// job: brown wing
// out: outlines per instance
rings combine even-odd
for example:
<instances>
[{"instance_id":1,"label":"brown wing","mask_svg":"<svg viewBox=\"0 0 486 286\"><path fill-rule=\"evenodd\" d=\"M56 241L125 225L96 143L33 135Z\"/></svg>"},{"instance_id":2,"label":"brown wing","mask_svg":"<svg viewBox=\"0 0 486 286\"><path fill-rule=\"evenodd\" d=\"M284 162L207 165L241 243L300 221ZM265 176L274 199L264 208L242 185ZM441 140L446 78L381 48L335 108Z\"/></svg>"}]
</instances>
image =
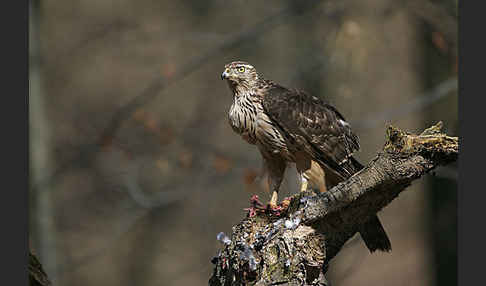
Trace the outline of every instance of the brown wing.
<instances>
[{"instance_id":1,"label":"brown wing","mask_svg":"<svg viewBox=\"0 0 486 286\"><path fill-rule=\"evenodd\" d=\"M332 106L317 98L300 91L288 89L279 85L275 85L268 89L264 96L263 105L265 111L268 115L301 150L306 152L316 161L327 166L345 178L349 177L361 168L360 164L350 156L360 148L358 137L352 132L350 127L341 114Z\"/></svg>"}]
</instances>

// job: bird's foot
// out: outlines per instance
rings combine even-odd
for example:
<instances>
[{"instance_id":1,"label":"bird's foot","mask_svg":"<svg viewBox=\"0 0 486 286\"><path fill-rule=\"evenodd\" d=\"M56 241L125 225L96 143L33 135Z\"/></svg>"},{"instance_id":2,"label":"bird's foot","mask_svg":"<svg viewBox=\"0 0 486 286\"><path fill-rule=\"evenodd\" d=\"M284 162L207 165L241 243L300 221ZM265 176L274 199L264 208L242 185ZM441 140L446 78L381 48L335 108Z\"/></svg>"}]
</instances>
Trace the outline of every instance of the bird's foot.
<instances>
[{"instance_id":1,"label":"bird's foot","mask_svg":"<svg viewBox=\"0 0 486 286\"><path fill-rule=\"evenodd\" d=\"M281 216L280 215L282 211L282 207L279 205L274 205L270 203L268 203L266 208L267 212L272 215L279 216Z\"/></svg>"},{"instance_id":2,"label":"bird's foot","mask_svg":"<svg viewBox=\"0 0 486 286\"><path fill-rule=\"evenodd\" d=\"M289 206L292 199L291 197L285 197L283 201L280 204L284 210L288 209Z\"/></svg>"},{"instance_id":3,"label":"bird's foot","mask_svg":"<svg viewBox=\"0 0 486 286\"><path fill-rule=\"evenodd\" d=\"M286 197L280 204L276 205L269 203L266 208L268 213L275 216L279 216L283 214L288 208L290 204L292 198Z\"/></svg>"}]
</instances>

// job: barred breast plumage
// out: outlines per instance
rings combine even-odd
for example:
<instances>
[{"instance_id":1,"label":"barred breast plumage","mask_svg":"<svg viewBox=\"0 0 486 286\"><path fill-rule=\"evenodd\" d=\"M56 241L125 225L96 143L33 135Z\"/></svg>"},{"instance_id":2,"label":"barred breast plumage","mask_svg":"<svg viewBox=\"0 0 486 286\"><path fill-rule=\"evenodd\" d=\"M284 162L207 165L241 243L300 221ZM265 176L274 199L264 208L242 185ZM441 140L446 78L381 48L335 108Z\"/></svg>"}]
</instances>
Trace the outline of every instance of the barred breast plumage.
<instances>
[{"instance_id":1,"label":"barred breast plumage","mask_svg":"<svg viewBox=\"0 0 486 286\"><path fill-rule=\"evenodd\" d=\"M262 150L270 150L275 154L277 153L285 157L288 161L293 161L293 156L289 150L287 143L287 139L272 120L268 116L263 110L262 99L257 96L245 93L235 96L229 111L229 122L235 132L241 135L245 140L251 144L257 145Z\"/></svg>"}]
</instances>

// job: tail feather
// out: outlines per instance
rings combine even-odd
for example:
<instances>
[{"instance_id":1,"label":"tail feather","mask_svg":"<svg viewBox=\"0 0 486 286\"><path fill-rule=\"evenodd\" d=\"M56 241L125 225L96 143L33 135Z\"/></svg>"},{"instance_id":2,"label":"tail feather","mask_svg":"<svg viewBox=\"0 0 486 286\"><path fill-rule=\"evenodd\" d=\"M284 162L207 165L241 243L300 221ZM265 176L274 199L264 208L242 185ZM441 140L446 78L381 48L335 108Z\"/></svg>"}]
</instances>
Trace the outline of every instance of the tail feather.
<instances>
[{"instance_id":1,"label":"tail feather","mask_svg":"<svg viewBox=\"0 0 486 286\"><path fill-rule=\"evenodd\" d=\"M372 218L362 225L360 227L359 232L368 249L373 252L377 250L386 251L391 251L391 243L377 215L374 215ZM325 164L322 168L325 170L325 179L327 183L327 188L330 188L335 185L347 178L344 174L340 174L331 169L327 168L326 168ZM354 174L364 168L362 164L353 157L352 156L341 166L349 173Z\"/></svg>"},{"instance_id":2,"label":"tail feather","mask_svg":"<svg viewBox=\"0 0 486 286\"><path fill-rule=\"evenodd\" d=\"M353 157L350 157L349 161L352 166L354 170L354 174L355 173L359 171L365 167L357 160Z\"/></svg>"},{"instance_id":3,"label":"tail feather","mask_svg":"<svg viewBox=\"0 0 486 286\"><path fill-rule=\"evenodd\" d=\"M372 252L377 250L386 251L391 251L391 243L378 217L375 215L368 221L362 225L359 232L368 249Z\"/></svg>"},{"instance_id":4,"label":"tail feather","mask_svg":"<svg viewBox=\"0 0 486 286\"><path fill-rule=\"evenodd\" d=\"M362 225L360 230L360 234L368 249L372 252L377 250L386 251L391 251L391 243L377 215L375 215L368 221ZM354 170L354 172L358 172L365 167L353 157L351 157L349 161L350 164Z\"/></svg>"}]
</instances>

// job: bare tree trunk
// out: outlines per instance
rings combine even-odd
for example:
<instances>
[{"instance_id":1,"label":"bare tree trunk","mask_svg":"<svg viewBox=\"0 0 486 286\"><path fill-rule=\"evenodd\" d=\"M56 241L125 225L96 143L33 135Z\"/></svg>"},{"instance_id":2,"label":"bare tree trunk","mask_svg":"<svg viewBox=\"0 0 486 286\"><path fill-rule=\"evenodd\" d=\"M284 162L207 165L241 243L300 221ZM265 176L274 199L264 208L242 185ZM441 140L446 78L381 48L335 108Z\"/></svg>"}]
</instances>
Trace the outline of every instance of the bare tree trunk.
<instances>
[{"instance_id":1,"label":"bare tree trunk","mask_svg":"<svg viewBox=\"0 0 486 286\"><path fill-rule=\"evenodd\" d=\"M29 1L29 54L30 58L29 63L29 122L30 182L31 188L50 174L51 166L50 160L51 155L49 149L51 135L45 105L45 95L43 91L42 78L42 61L40 51L40 37L39 33L40 11L40 2L36 0ZM34 248L42 259L44 266L51 276L56 276L55 270L56 266L55 255L55 235L53 217L53 211L51 199L51 193L48 188L44 187L34 191L31 189L29 193L31 236Z\"/></svg>"},{"instance_id":2,"label":"bare tree trunk","mask_svg":"<svg viewBox=\"0 0 486 286\"><path fill-rule=\"evenodd\" d=\"M458 154L458 138L448 136L440 132L442 122L417 135L408 134L390 126L387 131L387 141L383 149L364 169L325 193L314 195L310 192L301 193L292 197L285 213L278 217L265 214L246 218L233 228L232 239L222 239L226 246L213 261L215 268L208 285L329 285L325 277L330 260L336 256L346 242L358 231L360 226L393 200L415 180L439 166L456 161Z\"/></svg>"}]
</instances>

